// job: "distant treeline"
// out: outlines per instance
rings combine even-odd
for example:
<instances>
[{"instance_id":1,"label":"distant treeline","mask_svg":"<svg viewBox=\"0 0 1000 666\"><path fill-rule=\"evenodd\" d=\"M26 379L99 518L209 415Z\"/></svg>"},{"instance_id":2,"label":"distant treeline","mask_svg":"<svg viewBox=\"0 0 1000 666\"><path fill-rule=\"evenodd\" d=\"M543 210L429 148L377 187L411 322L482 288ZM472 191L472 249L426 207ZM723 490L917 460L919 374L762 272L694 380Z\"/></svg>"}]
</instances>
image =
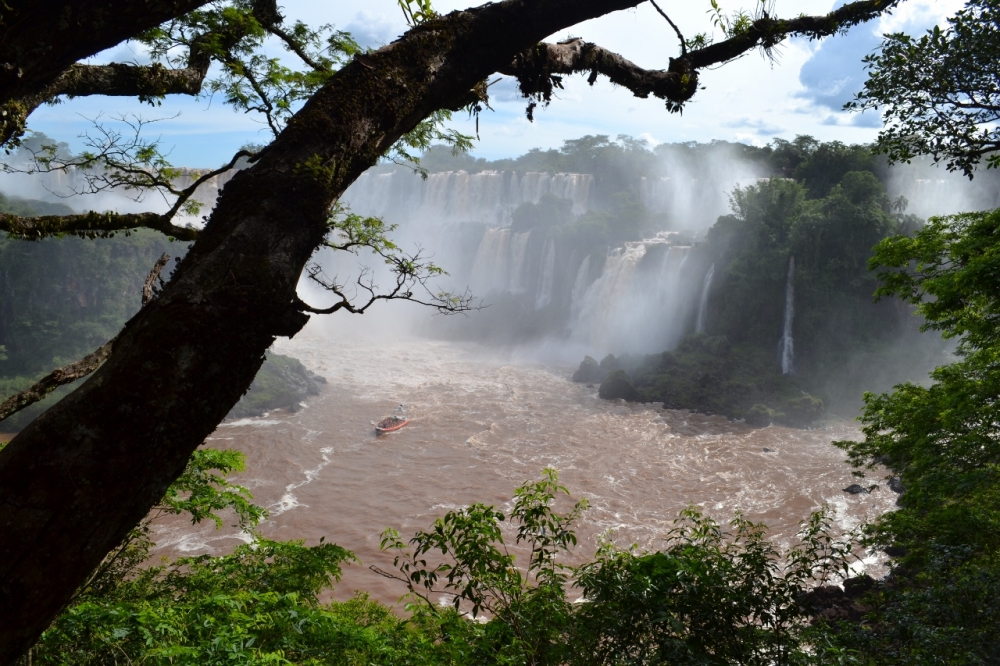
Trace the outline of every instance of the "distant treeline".
<instances>
[{"instance_id":1,"label":"distant treeline","mask_svg":"<svg viewBox=\"0 0 1000 666\"><path fill-rule=\"evenodd\" d=\"M657 178L671 175L672 168L680 163L694 179L710 179L721 160L738 160L754 167L761 177L791 178L805 185L807 198L823 198L851 171L870 171L885 183L890 168L884 156L873 154L871 145L859 144L849 145L838 141L822 142L811 136L801 135L791 140L776 138L764 147L725 141L650 144L646 141L623 135L613 139L605 135L589 135L573 140L566 140L560 149L532 149L519 157L489 160L466 154L454 155L448 147L433 147L420 158L420 166L430 172L463 170L473 174L487 170L526 172L555 172L592 174L595 179L595 200L602 206L613 194L634 189L641 178ZM996 190L1000 185L1000 172L983 170L976 176L976 186ZM915 158L914 164L932 165L929 159Z\"/></svg>"}]
</instances>

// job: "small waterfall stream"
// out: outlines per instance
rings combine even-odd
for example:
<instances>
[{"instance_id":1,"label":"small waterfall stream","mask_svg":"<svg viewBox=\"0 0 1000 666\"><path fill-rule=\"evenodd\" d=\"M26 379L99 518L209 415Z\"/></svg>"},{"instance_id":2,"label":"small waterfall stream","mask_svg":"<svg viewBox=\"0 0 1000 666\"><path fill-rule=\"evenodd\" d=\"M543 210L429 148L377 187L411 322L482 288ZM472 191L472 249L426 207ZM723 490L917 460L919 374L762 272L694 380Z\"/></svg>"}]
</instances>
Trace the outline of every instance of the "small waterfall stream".
<instances>
[{"instance_id":1,"label":"small waterfall stream","mask_svg":"<svg viewBox=\"0 0 1000 666\"><path fill-rule=\"evenodd\" d=\"M696 322L696 333L703 333L705 330L705 316L708 297L715 270L714 262L710 267L705 277L700 297L697 317Z\"/></svg>"},{"instance_id":2,"label":"small waterfall stream","mask_svg":"<svg viewBox=\"0 0 1000 666\"><path fill-rule=\"evenodd\" d=\"M552 302L555 267L555 244L551 239L546 241L543 253L544 257L541 278L541 282L535 305L535 309L540 310L546 307Z\"/></svg>"},{"instance_id":3,"label":"small waterfall stream","mask_svg":"<svg viewBox=\"0 0 1000 666\"><path fill-rule=\"evenodd\" d=\"M795 266L794 257L790 257L786 282L783 333L779 346L782 374L790 374L794 372L794 343L792 330L794 315L794 272Z\"/></svg>"}]
</instances>

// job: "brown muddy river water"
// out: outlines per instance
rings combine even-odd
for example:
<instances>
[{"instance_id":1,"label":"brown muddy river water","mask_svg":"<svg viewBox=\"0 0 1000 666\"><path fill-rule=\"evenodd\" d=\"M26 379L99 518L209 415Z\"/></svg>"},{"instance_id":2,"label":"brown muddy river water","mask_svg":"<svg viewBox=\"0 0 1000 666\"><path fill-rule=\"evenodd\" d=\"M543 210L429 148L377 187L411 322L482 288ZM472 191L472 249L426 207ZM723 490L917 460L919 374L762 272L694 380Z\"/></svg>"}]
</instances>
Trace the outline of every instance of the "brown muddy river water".
<instances>
[{"instance_id":1,"label":"brown muddy river water","mask_svg":"<svg viewBox=\"0 0 1000 666\"><path fill-rule=\"evenodd\" d=\"M723 522L739 510L755 521L765 521L777 543L786 545L808 513L826 503L835 512L838 528L847 531L893 507L896 496L883 487L869 495L848 495L841 490L855 481L832 440L857 438L857 425L846 420L820 429L755 428L716 417L597 399L596 389L568 381L573 368L519 361L477 345L413 338L350 336L348 343L312 324L293 340L279 343L277 351L297 357L330 382L298 413L280 413L221 425L208 442L209 447L241 449L247 456L248 472L237 477L272 514L260 531L269 538L317 540L322 536L355 552L364 564L348 567L335 595L344 599L360 588L383 602L394 603L405 590L367 569L370 564L391 570L392 558L379 552L379 534L392 525L406 538L449 510L479 501L508 507L514 488L552 465L575 497L587 497L591 505L580 526L580 559L592 556L598 535L609 531L617 544L655 548L681 510L692 504ZM224 554L240 541L234 530L192 525L175 519L157 524L157 555ZM413 422L396 433L376 438L372 424L388 414L403 402Z\"/></svg>"}]
</instances>

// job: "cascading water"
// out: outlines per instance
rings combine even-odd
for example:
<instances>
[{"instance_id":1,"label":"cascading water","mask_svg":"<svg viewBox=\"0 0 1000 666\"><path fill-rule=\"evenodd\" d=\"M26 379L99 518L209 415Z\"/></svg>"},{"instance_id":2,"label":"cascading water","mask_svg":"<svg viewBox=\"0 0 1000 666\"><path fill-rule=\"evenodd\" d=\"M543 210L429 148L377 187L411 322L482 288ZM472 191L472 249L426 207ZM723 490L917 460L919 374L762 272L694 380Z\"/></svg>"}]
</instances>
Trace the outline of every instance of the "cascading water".
<instances>
[{"instance_id":1,"label":"cascading water","mask_svg":"<svg viewBox=\"0 0 1000 666\"><path fill-rule=\"evenodd\" d=\"M794 257L791 256L786 281L783 332L779 347L781 365L783 374L791 374L794 370L794 343L792 330L794 315Z\"/></svg>"},{"instance_id":2,"label":"cascading water","mask_svg":"<svg viewBox=\"0 0 1000 666\"><path fill-rule=\"evenodd\" d=\"M714 262L710 267L705 277L700 297L697 317L696 322L696 333L703 333L705 330L705 319L706 309L709 292L714 275L715 267Z\"/></svg>"},{"instance_id":3,"label":"cascading water","mask_svg":"<svg viewBox=\"0 0 1000 666\"><path fill-rule=\"evenodd\" d=\"M528 243L532 232L514 233L508 228L488 228L479 246L470 278L470 284L475 291L484 294L494 291L520 293L524 291L525 267Z\"/></svg>"},{"instance_id":4,"label":"cascading water","mask_svg":"<svg viewBox=\"0 0 1000 666\"><path fill-rule=\"evenodd\" d=\"M346 191L342 199L358 214L378 216L404 225L428 223L438 225L450 222L478 221L491 226L502 226L510 223L512 210L524 202L536 203L545 193L571 200L573 214L578 215L588 210L593 178L590 174L554 174L530 172L519 174L507 171L487 171L471 174L464 171L432 173L424 180L407 171L399 170L386 173L366 172Z\"/></svg>"},{"instance_id":5,"label":"cascading water","mask_svg":"<svg viewBox=\"0 0 1000 666\"><path fill-rule=\"evenodd\" d=\"M541 281L535 305L535 310L540 310L548 306L552 301L555 266L555 247L554 243L551 239L546 241L543 253L544 258L541 276Z\"/></svg>"},{"instance_id":6,"label":"cascading water","mask_svg":"<svg viewBox=\"0 0 1000 666\"><path fill-rule=\"evenodd\" d=\"M580 295L580 287L584 273L582 265L574 291L573 319L571 324L573 337L596 353L657 352L674 347L689 326L692 302L690 285L684 270L690 247L669 245L667 235L635 243L611 251L606 261L603 273Z\"/></svg>"},{"instance_id":7,"label":"cascading water","mask_svg":"<svg viewBox=\"0 0 1000 666\"><path fill-rule=\"evenodd\" d=\"M579 316L584 296L590 284L589 280L590 274L590 264L591 258L589 254L584 259L579 268L574 283L571 294L571 321L576 321Z\"/></svg>"}]
</instances>

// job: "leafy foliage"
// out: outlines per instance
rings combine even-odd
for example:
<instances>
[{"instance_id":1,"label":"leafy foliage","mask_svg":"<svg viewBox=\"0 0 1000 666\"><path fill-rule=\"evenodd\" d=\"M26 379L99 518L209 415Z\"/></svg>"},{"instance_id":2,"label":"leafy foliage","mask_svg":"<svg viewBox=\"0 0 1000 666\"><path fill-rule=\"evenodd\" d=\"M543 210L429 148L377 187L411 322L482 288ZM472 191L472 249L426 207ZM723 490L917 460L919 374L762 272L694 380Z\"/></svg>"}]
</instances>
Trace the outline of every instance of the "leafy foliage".
<instances>
[{"instance_id":1,"label":"leafy foliage","mask_svg":"<svg viewBox=\"0 0 1000 666\"><path fill-rule=\"evenodd\" d=\"M336 545L324 543L309 548L298 541L278 542L256 537L224 557L198 556L149 567L151 542L150 522L160 513L189 513L195 523L205 518L220 522L219 510L233 511L239 526L250 531L267 512L251 503L247 489L228 483L222 475L243 470L244 458L239 452L202 449L195 453L184 474L173 484L159 506L102 565L30 652L31 664L143 663L148 664L356 664L361 663L436 664L434 644L388 609L360 595L345 603L322 603L319 596L340 578L342 564L355 560L352 554Z\"/></svg>"},{"instance_id":2,"label":"leafy foliage","mask_svg":"<svg viewBox=\"0 0 1000 666\"><path fill-rule=\"evenodd\" d=\"M995 0L968 0L964 9L948 20L948 27L936 26L918 39L902 33L886 35L879 50L865 58L868 75L864 88L847 107L857 110L881 110L887 126L880 132L877 147L892 160L908 162L918 155L932 155L935 161L943 161L949 170L960 170L970 177L985 156L987 167L1000 167L1000 130L996 127L1000 116L1000 50L1000 4Z\"/></svg>"},{"instance_id":3,"label":"leafy foliage","mask_svg":"<svg viewBox=\"0 0 1000 666\"><path fill-rule=\"evenodd\" d=\"M553 511L553 500L566 492L554 471L546 470L541 481L527 482L516 491L510 522L495 507L478 504L446 514L429 532L418 532L407 547L392 529L383 534L383 548L397 551L396 563L415 601L411 607L423 622L436 621L444 640L466 640L471 646L459 652L478 664L725 664L786 663L807 658L801 596L810 587L844 573L851 556L851 545L831 538L829 518L821 512L813 515L803 526L797 547L780 554L766 538L766 528L738 516L727 533L714 521L689 508L674 525L663 551L648 554L603 544L595 560L573 569L556 560L577 543L571 528L587 505L578 501L567 514ZM430 595L450 592L454 609L470 608L474 617L485 610L488 619L481 625L467 624L456 635L455 615L443 616ZM519 566L504 543L504 532L514 530L517 544L528 550L527 566ZM565 599L570 584L585 595L574 605ZM439 553L444 562L427 562L429 554Z\"/></svg>"},{"instance_id":4,"label":"leafy foliage","mask_svg":"<svg viewBox=\"0 0 1000 666\"><path fill-rule=\"evenodd\" d=\"M565 596L569 567L557 561L557 556L566 552L577 543L572 527L588 504L579 500L567 513L557 513L550 508L557 495L568 494L567 489L559 484L556 470L546 469L540 481L526 483L517 489L509 522L516 528L515 543L528 550L526 571L519 568L504 542L502 526L507 517L492 506L473 504L462 510L450 512L436 522L430 532L418 532L409 542L413 549L409 551L395 530L390 529L383 533L382 548L397 552L394 562L404 576L395 578L404 582L424 614L438 612L431 595L443 593L451 595L453 608L457 611L467 604L474 619L485 611L491 616L476 651L491 663L558 663L567 650L561 639L570 619L571 607ZM447 560L428 565L427 555L436 551Z\"/></svg>"},{"instance_id":5,"label":"leafy foliage","mask_svg":"<svg viewBox=\"0 0 1000 666\"><path fill-rule=\"evenodd\" d=\"M926 327L960 339L957 362L934 370L929 387L903 383L888 395L866 394L863 442L838 442L861 471L884 463L900 478L904 489L899 510L883 516L867 528L868 544L899 554L894 571L895 584L880 591L873 620L876 630L864 636L864 644L876 662L887 649L887 658L923 664L941 654L951 654L952 663L986 663L997 654L997 627L1000 621L993 604L985 601L998 592L1000 541L997 526L1000 521L1000 437L998 417L1000 338L997 334L997 232L1000 227L1000 211L934 219L913 237L891 237L880 243L871 262L884 282L879 295L900 297L914 304L927 321Z\"/></svg>"},{"instance_id":6,"label":"leafy foliage","mask_svg":"<svg viewBox=\"0 0 1000 666\"><path fill-rule=\"evenodd\" d=\"M829 517L822 513L813 514L799 534L800 544L787 553L779 553L766 537L766 527L738 516L729 523L733 533L726 534L718 523L690 508L676 521L664 550L647 555L603 546L594 562L581 566L576 583L583 589L586 600L578 612L578 664L788 664L806 657L809 648L803 644L801 595L808 587L845 573L851 550L850 545L831 538Z\"/></svg>"}]
</instances>

